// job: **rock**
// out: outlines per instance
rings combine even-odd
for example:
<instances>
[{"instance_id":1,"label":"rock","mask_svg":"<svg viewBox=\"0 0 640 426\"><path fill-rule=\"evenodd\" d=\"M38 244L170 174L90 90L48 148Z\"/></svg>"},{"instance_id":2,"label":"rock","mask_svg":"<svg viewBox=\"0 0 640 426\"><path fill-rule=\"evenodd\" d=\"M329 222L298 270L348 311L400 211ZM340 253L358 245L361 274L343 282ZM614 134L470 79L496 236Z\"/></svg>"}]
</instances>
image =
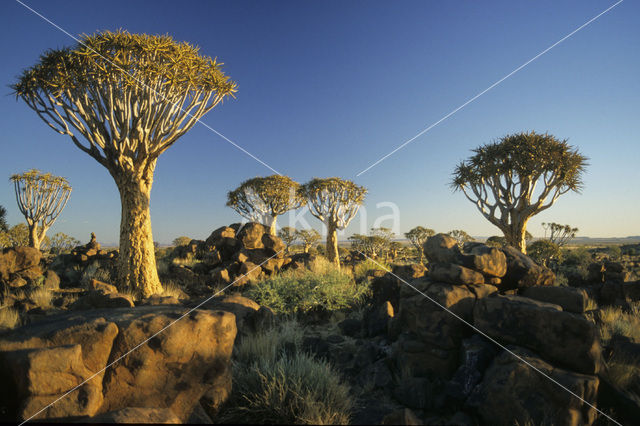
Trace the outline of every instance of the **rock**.
<instances>
[{"instance_id":1,"label":"rock","mask_svg":"<svg viewBox=\"0 0 640 426\"><path fill-rule=\"evenodd\" d=\"M406 281L411 281L415 279L423 277L427 273L427 269L424 265L420 264L413 263L406 265L393 265L392 272L397 276Z\"/></svg>"},{"instance_id":2,"label":"rock","mask_svg":"<svg viewBox=\"0 0 640 426\"><path fill-rule=\"evenodd\" d=\"M100 414L94 417L80 419L84 423L119 423L127 424L131 423L146 424L180 424L184 422L169 409L165 408L130 407L120 409L111 411L106 413Z\"/></svg>"},{"instance_id":3,"label":"rock","mask_svg":"<svg viewBox=\"0 0 640 426\"><path fill-rule=\"evenodd\" d=\"M241 241L244 248L253 249L264 248L264 245L262 241L262 237L265 233L265 229L263 225L255 222L251 222L244 225L237 234L237 239Z\"/></svg>"},{"instance_id":4,"label":"rock","mask_svg":"<svg viewBox=\"0 0 640 426\"><path fill-rule=\"evenodd\" d=\"M427 239L423 246L423 252L429 263L438 263L447 264L456 262L460 253L457 243L457 240L447 234L439 233Z\"/></svg>"},{"instance_id":5,"label":"rock","mask_svg":"<svg viewBox=\"0 0 640 426\"><path fill-rule=\"evenodd\" d=\"M52 270L47 270L44 275L44 277L43 288L47 290L58 290L60 287L60 279L56 273Z\"/></svg>"},{"instance_id":6,"label":"rock","mask_svg":"<svg viewBox=\"0 0 640 426\"><path fill-rule=\"evenodd\" d=\"M338 323L338 326L344 335L352 337L356 337L361 332L362 328L362 321L354 318L348 318Z\"/></svg>"},{"instance_id":7,"label":"rock","mask_svg":"<svg viewBox=\"0 0 640 426\"><path fill-rule=\"evenodd\" d=\"M28 247L17 247L13 248L4 248L0 254L0 279L5 281L9 280L12 274L28 274L24 277L31 277L35 272L36 276L42 274L39 265L42 255L40 251L34 248Z\"/></svg>"},{"instance_id":8,"label":"rock","mask_svg":"<svg viewBox=\"0 0 640 426\"><path fill-rule=\"evenodd\" d=\"M419 377L406 377L399 381L398 385L394 391L394 397L404 405L411 408L421 410L428 408L430 400L432 396L430 392L430 383L427 378Z\"/></svg>"},{"instance_id":9,"label":"rock","mask_svg":"<svg viewBox=\"0 0 640 426\"><path fill-rule=\"evenodd\" d=\"M249 261L240 264L239 270L239 275L234 282L234 286L241 286L245 285L250 282L257 280L260 276L262 272L261 267Z\"/></svg>"},{"instance_id":10,"label":"rock","mask_svg":"<svg viewBox=\"0 0 640 426\"><path fill-rule=\"evenodd\" d=\"M95 309L104 308L109 308L134 307L135 305L131 296L125 294L115 293L107 293L101 290L93 290L88 292L83 296L82 296L74 303L70 307L70 309L75 310Z\"/></svg>"},{"instance_id":11,"label":"rock","mask_svg":"<svg viewBox=\"0 0 640 426\"><path fill-rule=\"evenodd\" d=\"M228 284L232 282L231 277L229 272L227 268L219 267L214 269L210 272L210 275L214 281L214 282L219 283Z\"/></svg>"},{"instance_id":12,"label":"rock","mask_svg":"<svg viewBox=\"0 0 640 426\"><path fill-rule=\"evenodd\" d=\"M90 290L94 290L101 291L108 294L116 294L118 293L118 289L114 286L110 284L106 283L93 279L89 282L89 288Z\"/></svg>"},{"instance_id":13,"label":"rock","mask_svg":"<svg viewBox=\"0 0 640 426\"><path fill-rule=\"evenodd\" d=\"M475 387L482 379L484 372L498 352L497 346L482 337L478 334L474 334L471 338L463 340L462 344L461 353L462 363L449 382L447 382L446 389L447 394L455 399L460 400L466 399Z\"/></svg>"},{"instance_id":14,"label":"rock","mask_svg":"<svg viewBox=\"0 0 640 426\"><path fill-rule=\"evenodd\" d=\"M580 315L562 311L559 306L518 296L500 296L482 298L476 303L473 315L475 326L500 342L514 344L531 349L549 361L584 374L596 374L602 369L602 350L600 345L598 332L594 324Z\"/></svg>"},{"instance_id":15,"label":"rock","mask_svg":"<svg viewBox=\"0 0 640 426\"><path fill-rule=\"evenodd\" d=\"M399 300L400 290L404 283L388 272L381 277L374 278L370 285L372 293L373 305L379 305L383 304L389 300L395 310L399 309Z\"/></svg>"},{"instance_id":16,"label":"rock","mask_svg":"<svg viewBox=\"0 0 640 426\"><path fill-rule=\"evenodd\" d=\"M394 316L394 309L390 302L386 301L385 303L369 312L366 318L368 336L386 335L389 322Z\"/></svg>"},{"instance_id":17,"label":"rock","mask_svg":"<svg viewBox=\"0 0 640 426\"><path fill-rule=\"evenodd\" d=\"M385 389L391 386L393 382L393 377L385 359L382 359L372 364L365 366L359 374L357 378L358 383L364 388L369 388L371 387L381 389Z\"/></svg>"},{"instance_id":18,"label":"rock","mask_svg":"<svg viewBox=\"0 0 640 426\"><path fill-rule=\"evenodd\" d=\"M271 258L266 261L261 263L261 267L263 271L270 275L274 274L280 271L280 269L284 263L284 259L280 258Z\"/></svg>"},{"instance_id":19,"label":"rock","mask_svg":"<svg viewBox=\"0 0 640 426\"><path fill-rule=\"evenodd\" d=\"M270 255L277 255L280 257L284 256L284 251L286 246L279 237L266 233L262 235L262 243L266 250L268 250Z\"/></svg>"},{"instance_id":20,"label":"rock","mask_svg":"<svg viewBox=\"0 0 640 426\"><path fill-rule=\"evenodd\" d=\"M201 402L197 404L187 420L186 424L212 424L214 423L210 416L207 413L203 407ZM226 400L227 397L223 398Z\"/></svg>"},{"instance_id":21,"label":"rock","mask_svg":"<svg viewBox=\"0 0 640 426\"><path fill-rule=\"evenodd\" d=\"M502 277L501 290L538 286L552 286L555 282L555 275L549 268L538 265L530 258L522 253L514 247L510 246L506 246L501 249L506 256L507 262L507 271L506 276Z\"/></svg>"},{"instance_id":22,"label":"rock","mask_svg":"<svg viewBox=\"0 0 640 426\"><path fill-rule=\"evenodd\" d=\"M502 425L525 424L538 424L589 425L593 423L597 414L596 410L582 401L583 400L595 407L599 382L598 377L571 372L552 366L532 353L521 348L511 347L513 351L527 362L566 387L582 399L577 398L509 353L504 352L496 358L485 374L482 382L467 401L469 405L476 407L482 420L488 424Z\"/></svg>"},{"instance_id":23,"label":"rock","mask_svg":"<svg viewBox=\"0 0 640 426\"><path fill-rule=\"evenodd\" d=\"M561 306L564 311L576 313L582 313L586 311L588 307L589 295L584 289L572 287L540 286L530 287L525 289L522 295L529 298L540 301L550 303Z\"/></svg>"},{"instance_id":24,"label":"rock","mask_svg":"<svg viewBox=\"0 0 640 426\"><path fill-rule=\"evenodd\" d=\"M164 296L156 294L142 300L140 303L141 306L148 306L169 305L180 305L180 301L176 297L172 296Z\"/></svg>"},{"instance_id":25,"label":"rock","mask_svg":"<svg viewBox=\"0 0 640 426\"><path fill-rule=\"evenodd\" d=\"M465 266L486 275L499 278L504 276L507 271L507 259L504 253L499 249L494 247L490 247L483 244L475 244L470 247L469 252L461 255L462 263Z\"/></svg>"},{"instance_id":26,"label":"rock","mask_svg":"<svg viewBox=\"0 0 640 426\"><path fill-rule=\"evenodd\" d=\"M185 421L199 400L213 385L216 379L227 371L236 333L235 319L232 313L217 311L194 311L168 328L164 328L181 316L179 312L172 313L157 311L119 322L120 332L114 341L111 358L116 360L134 347L160 330L165 330L108 369L103 382L104 403L103 410L109 411L127 407L154 407L171 409L180 421Z\"/></svg>"},{"instance_id":27,"label":"rock","mask_svg":"<svg viewBox=\"0 0 640 426\"><path fill-rule=\"evenodd\" d=\"M438 281L453 284L465 285L476 284L484 284L484 276L480 273L471 269L455 264L450 264L446 265L440 264L434 264L429 271L429 276L432 281Z\"/></svg>"},{"instance_id":28,"label":"rock","mask_svg":"<svg viewBox=\"0 0 640 426\"><path fill-rule=\"evenodd\" d=\"M237 330L245 330L245 323L249 322L254 330L256 323L256 316L264 316L269 315L263 312L257 313L262 307L252 300L237 294L230 294L232 295L220 296L215 297L201 307L201 309L213 310L214 311L221 310L233 313L235 317L236 325Z\"/></svg>"},{"instance_id":29,"label":"rock","mask_svg":"<svg viewBox=\"0 0 640 426\"><path fill-rule=\"evenodd\" d=\"M16 395L22 402L17 414L19 419L24 420L31 418L38 419L62 418L74 415L85 415L92 416L98 411L103 401L101 384L99 380L91 380L84 384L82 383L92 376L92 372L85 367L80 344L48 348L25 349L0 352L0 362L2 370L11 372L10 382ZM78 389L53 404L56 400L79 385Z\"/></svg>"},{"instance_id":30,"label":"rock","mask_svg":"<svg viewBox=\"0 0 640 426\"><path fill-rule=\"evenodd\" d=\"M18 275L14 276L8 283L9 287L16 288L24 287L24 286L28 285L28 283L25 279Z\"/></svg>"},{"instance_id":31,"label":"rock","mask_svg":"<svg viewBox=\"0 0 640 426\"><path fill-rule=\"evenodd\" d=\"M409 408L405 408L394 411L383 418L380 424L383 425L421 425L423 424Z\"/></svg>"},{"instance_id":32,"label":"rock","mask_svg":"<svg viewBox=\"0 0 640 426\"><path fill-rule=\"evenodd\" d=\"M218 246L224 238L232 238L232 239L236 237L236 232L232 227L223 226L213 231L207 239L206 238L205 244L208 246Z\"/></svg>"}]
</instances>

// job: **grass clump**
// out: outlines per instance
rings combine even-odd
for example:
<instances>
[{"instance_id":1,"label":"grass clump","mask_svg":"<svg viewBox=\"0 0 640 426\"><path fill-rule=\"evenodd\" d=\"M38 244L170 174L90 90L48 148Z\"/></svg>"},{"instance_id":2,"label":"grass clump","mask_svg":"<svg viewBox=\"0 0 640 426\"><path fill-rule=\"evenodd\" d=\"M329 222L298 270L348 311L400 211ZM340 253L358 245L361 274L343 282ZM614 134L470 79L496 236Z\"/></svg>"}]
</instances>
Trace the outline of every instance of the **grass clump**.
<instances>
[{"instance_id":1,"label":"grass clump","mask_svg":"<svg viewBox=\"0 0 640 426\"><path fill-rule=\"evenodd\" d=\"M385 264L381 261L373 261L367 258L367 259L354 265L353 270L353 276L356 281L361 281L367 278L370 271L381 270L386 272L390 270L389 266Z\"/></svg>"},{"instance_id":2,"label":"grass clump","mask_svg":"<svg viewBox=\"0 0 640 426\"><path fill-rule=\"evenodd\" d=\"M614 353L607 363L607 376L611 382L620 388L632 394L636 399L640 398L640 359L624 353L616 354Z\"/></svg>"},{"instance_id":3,"label":"grass clump","mask_svg":"<svg viewBox=\"0 0 640 426\"><path fill-rule=\"evenodd\" d=\"M347 424L353 404L348 387L342 383L339 376L327 362L316 359L301 350L302 331L298 323L289 321L276 327L244 338L234 349L233 375L234 387L229 399L215 420L227 423L290 424Z\"/></svg>"},{"instance_id":4,"label":"grass clump","mask_svg":"<svg viewBox=\"0 0 640 426\"><path fill-rule=\"evenodd\" d=\"M599 312L599 328L601 340L605 345L616 335L627 337L633 342L640 343L640 307L635 304L631 312L625 312L619 307L603 307Z\"/></svg>"},{"instance_id":5,"label":"grass clump","mask_svg":"<svg viewBox=\"0 0 640 426\"><path fill-rule=\"evenodd\" d=\"M0 308L0 331L9 330L14 328L19 325L20 321L20 317L18 311L11 307L3 304Z\"/></svg>"},{"instance_id":6,"label":"grass clump","mask_svg":"<svg viewBox=\"0 0 640 426\"><path fill-rule=\"evenodd\" d=\"M43 308L47 308L51 307L51 304L53 296L52 292L46 289L42 288L37 288L30 292L28 297L30 301L34 303L37 306Z\"/></svg>"},{"instance_id":7,"label":"grass clump","mask_svg":"<svg viewBox=\"0 0 640 426\"><path fill-rule=\"evenodd\" d=\"M258 303L269 307L277 314L289 315L308 311L320 307L329 311L343 309L355 306L362 301L369 292L368 286L357 285L350 275L334 269L327 269L323 272L319 273L312 270L298 271L289 271L276 275L257 283L248 289L245 295Z\"/></svg>"}]
</instances>

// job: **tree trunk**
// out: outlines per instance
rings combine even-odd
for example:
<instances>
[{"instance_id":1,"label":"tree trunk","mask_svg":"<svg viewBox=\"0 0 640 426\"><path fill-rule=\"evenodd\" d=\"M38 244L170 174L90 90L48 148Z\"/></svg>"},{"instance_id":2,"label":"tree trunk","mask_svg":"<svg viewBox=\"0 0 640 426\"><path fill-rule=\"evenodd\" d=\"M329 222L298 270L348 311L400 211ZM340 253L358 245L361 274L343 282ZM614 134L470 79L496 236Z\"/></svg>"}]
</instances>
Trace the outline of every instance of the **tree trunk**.
<instances>
[{"instance_id":1,"label":"tree trunk","mask_svg":"<svg viewBox=\"0 0 640 426\"><path fill-rule=\"evenodd\" d=\"M419 264L424 264L424 251L422 247L420 247L418 248L419 256Z\"/></svg>"},{"instance_id":2,"label":"tree trunk","mask_svg":"<svg viewBox=\"0 0 640 426\"><path fill-rule=\"evenodd\" d=\"M37 222L32 224L28 224L29 234L29 247L31 247L39 250L40 249L41 241L39 237L38 228L38 224Z\"/></svg>"},{"instance_id":3,"label":"tree trunk","mask_svg":"<svg viewBox=\"0 0 640 426\"><path fill-rule=\"evenodd\" d=\"M135 176L118 176L116 181L121 197L122 213L120 231L120 248L117 267L118 277L118 287L122 290L131 290L139 297L148 297L154 294L162 293L163 289L160 283L157 271L150 216L150 195L153 179L153 166L141 177Z\"/></svg>"},{"instance_id":4,"label":"tree trunk","mask_svg":"<svg viewBox=\"0 0 640 426\"><path fill-rule=\"evenodd\" d=\"M269 226L269 234L273 236L276 236L276 226L277 216L272 216L271 219Z\"/></svg>"},{"instance_id":5,"label":"tree trunk","mask_svg":"<svg viewBox=\"0 0 640 426\"><path fill-rule=\"evenodd\" d=\"M523 253L523 254L527 254L526 247L526 241L525 237L526 233L526 228L527 220L523 220L515 223L510 224L509 227L503 230L507 244L513 246Z\"/></svg>"},{"instance_id":6,"label":"tree trunk","mask_svg":"<svg viewBox=\"0 0 640 426\"><path fill-rule=\"evenodd\" d=\"M326 245L327 258L332 262L333 262L337 269L340 269L340 262L338 250L337 229L334 223L327 226L328 230Z\"/></svg>"},{"instance_id":7,"label":"tree trunk","mask_svg":"<svg viewBox=\"0 0 640 426\"><path fill-rule=\"evenodd\" d=\"M309 253L310 245L308 244L304 244L304 253Z\"/></svg>"}]
</instances>

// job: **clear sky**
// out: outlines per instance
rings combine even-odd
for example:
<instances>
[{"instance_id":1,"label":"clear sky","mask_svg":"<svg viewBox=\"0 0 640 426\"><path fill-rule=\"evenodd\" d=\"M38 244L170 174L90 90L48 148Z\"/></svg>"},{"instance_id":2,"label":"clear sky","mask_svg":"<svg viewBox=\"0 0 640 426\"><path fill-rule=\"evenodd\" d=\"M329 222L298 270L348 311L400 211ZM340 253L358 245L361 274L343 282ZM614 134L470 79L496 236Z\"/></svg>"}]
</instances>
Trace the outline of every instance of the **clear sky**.
<instances>
[{"instance_id":1,"label":"clear sky","mask_svg":"<svg viewBox=\"0 0 640 426\"><path fill-rule=\"evenodd\" d=\"M218 58L239 87L236 99L227 100L202 120L285 175L303 183L313 177L341 176L368 187L366 229L392 209L375 205L384 201L398 206L401 233L419 224L443 232L460 228L477 237L500 234L461 193L453 193L448 186L455 164L471 155L470 149L509 133L532 130L566 138L590 159L582 194L564 194L553 207L530 220L529 230L536 236L543 236L542 222L553 221L579 227L581 236L610 237L640 234L640 114L640 5L630 0L624 2L360 177L357 173L616 2L612 1L306 1L110 1L106 2L25 0L24 2L73 35L120 28L139 33L164 34L199 45L203 54ZM120 216L119 198L114 182L103 167L72 145L70 138L53 133L22 101L16 101L8 85L45 50L75 44L71 38L19 4L8 0L0 4L1 53L0 78L3 89L0 99L0 204L7 208L10 225L22 221L8 176L33 167L67 177L74 189L67 208L49 233L64 232L84 241L93 230L104 243L117 241ZM159 158L152 195L153 238L165 244L181 234L204 239L214 228L240 220L236 213L225 206L227 192L249 177L269 175L271 171L199 124ZM363 229L357 218L347 230L347 235ZM318 220L306 214L307 222L319 228ZM288 225L289 218L280 218L279 225Z\"/></svg>"}]
</instances>

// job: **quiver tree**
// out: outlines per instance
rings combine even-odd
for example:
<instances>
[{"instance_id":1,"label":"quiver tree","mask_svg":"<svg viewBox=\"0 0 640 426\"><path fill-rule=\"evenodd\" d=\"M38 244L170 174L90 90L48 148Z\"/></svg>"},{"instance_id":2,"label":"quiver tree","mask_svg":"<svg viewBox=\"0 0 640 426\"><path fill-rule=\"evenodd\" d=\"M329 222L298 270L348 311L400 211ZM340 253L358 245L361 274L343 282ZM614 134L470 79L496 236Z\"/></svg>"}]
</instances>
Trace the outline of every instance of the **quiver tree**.
<instances>
[{"instance_id":1,"label":"quiver tree","mask_svg":"<svg viewBox=\"0 0 640 426\"><path fill-rule=\"evenodd\" d=\"M229 95L233 95L236 86L221 70L221 64L210 58L199 55L198 48L186 43L178 43L168 36L141 35L120 31L85 35L75 47L46 51L36 65L26 70L13 87L17 96L22 99L50 126L60 134L68 135L76 146L106 168L114 179L120 194L122 210L118 264L118 285L142 296L162 292L156 269L149 205L154 171L158 157L196 124L199 119Z\"/></svg>"},{"instance_id":2,"label":"quiver tree","mask_svg":"<svg viewBox=\"0 0 640 426\"><path fill-rule=\"evenodd\" d=\"M303 245L303 249L304 253L308 253L315 243L321 239L321 235L317 230L313 229L306 229L302 230L297 230L296 235L298 240L302 241Z\"/></svg>"},{"instance_id":3,"label":"quiver tree","mask_svg":"<svg viewBox=\"0 0 640 426\"><path fill-rule=\"evenodd\" d=\"M556 223L542 223L542 225L545 230L545 237L547 237L546 233L548 230L550 234L547 239L552 243L558 245L558 247L562 247L575 237L579 230L578 228L574 228L569 225L563 225Z\"/></svg>"},{"instance_id":4,"label":"quiver tree","mask_svg":"<svg viewBox=\"0 0 640 426\"><path fill-rule=\"evenodd\" d=\"M277 236L284 242L286 247L285 250L287 254L292 243L294 243L298 239L298 235L296 229L292 227L286 226L277 232Z\"/></svg>"},{"instance_id":5,"label":"quiver tree","mask_svg":"<svg viewBox=\"0 0 640 426\"><path fill-rule=\"evenodd\" d=\"M236 189L228 193L227 205L235 210L249 221L261 223L267 227L271 235L276 235L276 221L278 216L301 207L305 204L305 200L298 191L300 185L287 176L277 175L253 178L244 182Z\"/></svg>"},{"instance_id":6,"label":"quiver tree","mask_svg":"<svg viewBox=\"0 0 640 426\"><path fill-rule=\"evenodd\" d=\"M338 250L337 230L344 229L355 216L366 195L367 190L363 187L357 185L350 181L334 177L322 179L316 178L301 186L300 192L306 199L311 213L325 224L328 231L326 245L327 256L339 269L340 265Z\"/></svg>"},{"instance_id":7,"label":"quiver tree","mask_svg":"<svg viewBox=\"0 0 640 426\"><path fill-rule=\"evenodd\" d=\"M473 150L475 155L458 165L453 174L452 188L462 190L466 197L473 202L486 219L499 228L504 233L507 243L526 253L525 233L528 219L552 206L559 196L570 191L579 192L582 184L581 176L587 164L586 158L564 140L559 140L551 135L531 132L508 135L493 143L487 144Z\"/></svg>"},{"instance_id":8,"label":"quiver tree","mask_svg":"<svg viewBox=\"0 0 640 426\"><path fill-rule=\"evenodd\" d=\"M0 206L0 232L7 232L8 230L8 226L6 220L6 209L2 206Z\"/></svg>"},{"instance_id":9,"label":"quiver tree","mask_svg":"<svg viewBox=\"0 0 640 426\"><path fill-rule=\"evenodd\" d=\"M429 237L435 235L435 231L429 228L425 228L421 226L417 226L412 229L404 234L405 236L416 249L418 253L419 263L423 263L424 258L423 247L424 244Z\"/></svg>"},{"instance_id":10,"label":"quiver tree","mask_svg":"<svg viewBox=\"0 0 640 426\"><path fill-rule=\"evenodd\" d=\"M71 193L71 187L65 178L51 175L50 173L42 173L38 170L33 169L22 174L13 174L10 179L14 184L16 198L19 209L26 219L29 235L28 243L30 247L38 249L45 238L46 233L61 213L67 203Z\"/></svg>"}]
</instances>

